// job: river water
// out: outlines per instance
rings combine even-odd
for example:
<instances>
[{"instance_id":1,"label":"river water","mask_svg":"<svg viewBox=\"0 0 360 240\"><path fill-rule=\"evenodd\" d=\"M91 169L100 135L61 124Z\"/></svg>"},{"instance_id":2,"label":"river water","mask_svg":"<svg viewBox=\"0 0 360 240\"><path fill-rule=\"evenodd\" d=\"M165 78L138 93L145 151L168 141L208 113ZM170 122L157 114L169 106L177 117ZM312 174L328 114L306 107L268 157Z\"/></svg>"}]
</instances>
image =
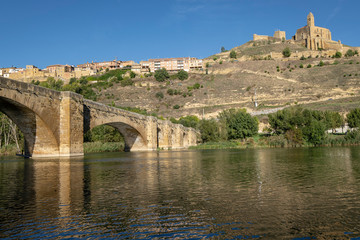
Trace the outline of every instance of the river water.
<instances>
[{"instance_id":1,"label":"river water","mask_svg":"<svg viewBox=\"0 0 360 240\"><path fill-rule=\"evenodd\" d=\"M93 154L77 159L54 159L38 160L9 157L0 159L0 238L11 239L62 239L71 238L96 239L289 239L360 239L360 147L340 147L335 148L250 149L238 150L174 151Z\"/></svg>"}]
</instances>

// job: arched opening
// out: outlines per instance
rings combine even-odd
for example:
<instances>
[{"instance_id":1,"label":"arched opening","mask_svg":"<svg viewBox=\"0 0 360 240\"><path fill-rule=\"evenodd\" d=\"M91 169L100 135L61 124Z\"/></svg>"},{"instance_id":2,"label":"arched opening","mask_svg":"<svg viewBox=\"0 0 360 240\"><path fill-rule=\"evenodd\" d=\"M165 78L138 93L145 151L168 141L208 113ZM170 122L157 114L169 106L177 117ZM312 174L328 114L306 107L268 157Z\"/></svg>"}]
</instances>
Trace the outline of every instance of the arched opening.
<instances>
[{"instance_id":1,"label":"arched opening","mask_svg":"<svg viewBox=\"0 0 360 240\"><path fill-rule=\"evenodd\" d=\"M111 137L107 140L114 141L120 140L118 143L120 149L122 145L124 151L128 151L147 150L146 140L140 132L133 127L125 123L121 122L110 122L104 124L93 127L90 131L86 132L85 137L90 135L95 131L103 131L107 132ZM121 135L117 135L116 133L117 132ZM83 140L88 141L88 138ZM84 149L84 150L86 154L86 149Z\"/></svg>"},{"instance_id":2,"label":"arched opening","mask_svg":"<svg viewBox=\"0 0 360 240\"><path fill-rule=\"evenodd\" d=\"M109 125L103 124L105 125L100 125L93 128L84 134L84 153L105 152L118 152L125 151L125 143L123 135L116 128Z\"/></svg>"},{"instance_id":3,"label":"arched opening","mask_svg":"<svg viewBox=\"0 0 360 240\"><path fill-rule=\"evenodd\" d=\"M0 97L0 111L12 120L20 130L23 134L25 142L23 151L26 156L47 155L59 155L59 145L53 133L39 115L27 107L17 102L4 97Z\"/></svg>"}]
</instances>

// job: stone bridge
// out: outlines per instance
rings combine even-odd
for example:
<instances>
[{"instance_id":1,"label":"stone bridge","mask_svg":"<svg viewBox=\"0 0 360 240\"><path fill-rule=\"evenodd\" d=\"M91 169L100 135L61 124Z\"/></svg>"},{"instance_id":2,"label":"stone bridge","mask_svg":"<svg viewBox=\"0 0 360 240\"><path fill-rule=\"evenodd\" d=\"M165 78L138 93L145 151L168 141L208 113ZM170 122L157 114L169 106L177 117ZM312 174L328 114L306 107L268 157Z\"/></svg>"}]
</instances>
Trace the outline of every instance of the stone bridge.
<instances>
[{"instance_id":1,"label":"stone bridge","mask_svg":"<svg viewBox=\"0 0 360 240\"><path fill-rule=\"evenodd\" d=\"M84 99L83 96L72 92L60 92L22 82L0 77L0 111L7 115L17 125L24 135L25 141L25 154L34 157L69 156L83 155L83 137L86 132L95 127L104 124L109 125L115 128L123 135L125 142L125 150L132 151L155 150L159 148L170 149L186 148L197 144L197 133L194 129L185 127L178 124L174 124L169 121L163 121L151 116L146 116L116 108L107 106L103 104Z\"/></svg>"}]
</instances>

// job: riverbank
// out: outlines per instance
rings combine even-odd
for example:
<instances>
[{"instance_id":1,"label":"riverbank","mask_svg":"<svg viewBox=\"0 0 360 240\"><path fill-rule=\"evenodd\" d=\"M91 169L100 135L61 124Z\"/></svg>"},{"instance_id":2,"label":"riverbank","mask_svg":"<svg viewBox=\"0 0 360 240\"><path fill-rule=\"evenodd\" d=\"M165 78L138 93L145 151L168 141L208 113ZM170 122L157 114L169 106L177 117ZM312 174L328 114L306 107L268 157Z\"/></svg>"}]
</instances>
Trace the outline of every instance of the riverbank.
<instances>
[{"instance_id":1,"label":"riverbank","mask_svg":"<svg viewBox=\"0 0 360 240\"><path fill-rule=\"evenodd\" d=\"M4 146L0 148L0 156L2 156L15 155L17 152L17 148L15 144L11 144L11 145Z\"/></svg>"},{"instance_id":2,"label":"riverbank","mask_svg":"<svg viewBox=\"0 0 360 240\"><path fill-rule=\"evenodd\" d=\"M100 142L84 142L84 153L88 153L107 152L119 152L124 151L124 142L104 142L106 143Z\"/></svg>"},{"instance_id":3,"label":"riverbank","mask_svg":"<svg viewBox=\"0 0 360 240\"><path fill-rule=\"evenodd\" d=\"M119 152L124 151L124 142L104 142L106 143L98 142L84 142L83 147L84 145L84 153L88 153L109 152ZM0 156L3 156L16 155L17 151L16 145L14 144L15 145L10 145L4 146L0 148Z\"/></svg>"},{"instance_id":4,"label":"riverbank","mask_svg":"<svg viewBox=\"0 0 360 240\"><path fill-rule=\"evenodd\" d=\"M197 149L201 150L206 149L233 149L256 148L262 148L285 147L312 147L316 145L304 141L300 141L296 142L289 140L283 135L257 135L255 136L240 140L234 140L214 142L207 142L200 144L196 146L192 146L188 149ZM355 131L348 134L327 134L325 138L321 142L318 146L347 146L360 145L360 137L359 132Z\"/></svg>"}]
</instances>

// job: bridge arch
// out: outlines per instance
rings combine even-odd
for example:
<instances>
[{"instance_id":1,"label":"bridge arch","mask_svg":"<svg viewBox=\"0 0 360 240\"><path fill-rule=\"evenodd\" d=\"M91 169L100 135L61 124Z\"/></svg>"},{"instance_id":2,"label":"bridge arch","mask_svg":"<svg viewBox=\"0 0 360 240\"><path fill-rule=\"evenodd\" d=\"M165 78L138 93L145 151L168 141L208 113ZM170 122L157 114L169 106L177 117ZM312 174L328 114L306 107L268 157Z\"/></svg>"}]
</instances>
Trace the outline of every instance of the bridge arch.
<instances>
[{"instance_id":1,"label":"bridge arch","mask_svg":"<svg viewBox=\"0 0 360 240\"><path fill-rule=\"evenodd\" d=\"M124 139L125 143L125 151L134 151L149 150L148 145L148 135L146 123L146 117L135 113L131 113L120 109L114 109L110 107L93 102L87 100L84 103L84 120L85 118L84 127L84 134L88 131L92 129L97 126L104 125L108 125L115 128L120 132Z\"/></svg>"},{"instance_id":2,"label":"bridge arch","mask_svg":"<svg viewBox=\"0 0 360 240\"><path fill-rule=\"evenodd\" d=\"M55 155L59 154L59 144L53 131L49 126L46 121L40 114L36 112L36 109L29 108L33 104L29 100L25 106L23 103L9 99L0 95L0 111L10 118L17 126L23 134L25 139L24 148L24 154L28 156L45 155Z\"/></svg>"}]
</instances>

